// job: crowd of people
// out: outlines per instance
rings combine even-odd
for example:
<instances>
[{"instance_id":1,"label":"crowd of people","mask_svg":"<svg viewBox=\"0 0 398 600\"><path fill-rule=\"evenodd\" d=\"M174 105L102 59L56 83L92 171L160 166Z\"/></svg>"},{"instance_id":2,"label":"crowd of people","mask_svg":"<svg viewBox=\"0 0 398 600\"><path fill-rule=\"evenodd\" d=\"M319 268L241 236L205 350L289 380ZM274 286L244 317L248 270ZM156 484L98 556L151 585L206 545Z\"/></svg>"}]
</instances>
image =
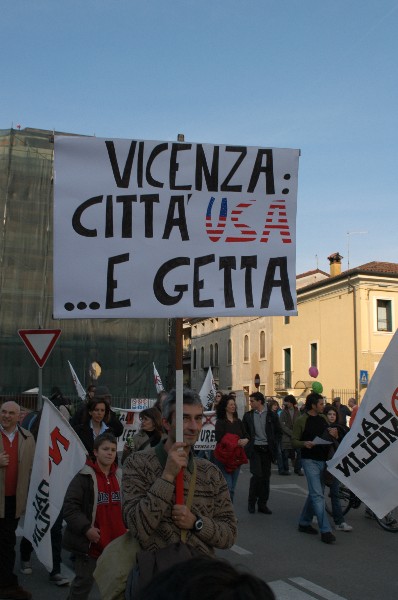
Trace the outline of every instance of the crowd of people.
<instances>
[{"instance_id":1,"label":"crowd of people","mask_svg":"<svg viewBox=\"0 0 398 600\"><path fill-rule=\"evenodd\" d=\"M316 516L321 540L328 544L336 541L325 508L325 483L329 485L335 530L351 531L352 527L345 523L338 497L338 482L326 470L326 463L348 430L346 419L354 420L357 407L354 399L350 400L351 411L337 398L325 407L324 397L316 393L309 394L303 407L299 408L295 396L285 396L282 408L275 399L267 400L258 390L249 396L250 409L239 419L235 395L218 391L212 406L217 416L215 428L216 447L206 460L193 450L202 427L203 407L199 394L185 388L183 396L183 441L176 440L176 394L163 392L154 407L140 412L140 430L126 441L119 466L116 438L122 434L123 426L111 408L111 397L108 388L89 386L86 399L72 416L60 390L56 388L52 396L53 402L71 424L87 450L87 461L83 468L70 482L61 511L51 530L54 567L48 578L58 586L69 585L69 580L60 573L62 522L66 522L62 546L70 552L74 562L75 576L69 588L68 600L85 600L92 588L97 560L106 547L128 531L138 543L143 555L183 545L189 549L192 568L210 558L215 562L214 549L228 549L236 542L237 524L233 502L241 465L248 462L251 475L247 503L248 513L273 514L269 506L271 463L277 464L279 475L290 475L290 464L297 476L305 475L308 486L308 496L298 521L298 530L303 533L319 534L312 521ZM20 406L10 400L1 406L0 413L0 598L29 599L32 594L20 586L15 572L16 548L16 528L25 508L37 434L41 415L30 416L20 425ZM258 598L273 598L272 592L266 584L250 575L238 572L222 562L217 569L224 586L231 585L231 600L238 584L246 586L248 599L255 590L262 590ZM152 574L149 588L142 572L136 568L131 573L132 598L156 598L161 585L165 594L165 576ZM30 558L33 546L23 538L20 547L20 569L25 574L33 573ZM182 570L173 571L172 552L168 552L164 566L170 570L168 581L179 581ZM313 444L316 436L325 439L328 444Z\"/></svg>"}]
</instances>

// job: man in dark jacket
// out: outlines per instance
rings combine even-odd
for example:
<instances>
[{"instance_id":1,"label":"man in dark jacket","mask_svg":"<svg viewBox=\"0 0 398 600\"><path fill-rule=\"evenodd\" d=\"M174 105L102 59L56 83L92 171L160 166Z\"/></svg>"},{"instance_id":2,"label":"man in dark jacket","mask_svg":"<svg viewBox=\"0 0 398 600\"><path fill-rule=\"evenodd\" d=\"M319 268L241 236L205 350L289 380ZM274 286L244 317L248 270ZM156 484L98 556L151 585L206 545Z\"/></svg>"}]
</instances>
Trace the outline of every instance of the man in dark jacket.
<instances>
[{"instance_id":1,"label":"man in dark jacket","mask_svg":"<svg viewBox=\"0 0 398 600\"><path fill-rule=\"evenodd\" d=\"M289 457L295 458L294 463L294 472L298 475L302 476L303 474L301 470L301 452L299 448L294 449L292 442L292 435L294 424L301 415L297 407L297 401L293 395L289 394L284 397L284 407L279 417L282 430L283 433L281 446L282 448L282 462L283 470L282 474L289 474Z\"/></svg>"},{"instance_id":2,"label":"man in dark jacket","mask_svg":"<svg viewBox=\"0 0 398 600\"><path fill-rule=\"evenodd\" d=\"M265 514L272 514L272 511L267 506L270 488L271 464L276 458L277 445L281 438L282 432L277 414L267 408L263 394L259 392L255 392L250 395L249 399L251 407L250 411L245 413L243 419L243 423L249 438L249 443L245 446L245 450L250 462L250 471L252 475L250 482L248 502L248 511L254 514L256 502L258 506L258 512Z\"/></svg>"},{"instance_id":3,"label":"man in dark jacket","mask_svg":"<svg viewBox=\"0 0 398 600\"><path fill-rule=\"evenodd\" d=\"M335 397L332 403L333 407L337 410L338 414L338 424L341 425L346 426L347 424L347 417L351 417L351 411L348 407L348 406L341 404L341 398L339 397Z\"/></svg>"},{"instance_id":4,"label":"man in dark jacket","mask_svg":"<svg viewBox=\"0 0 398 600\"><path fill-rule=\"evenodd\" d=\"M326 431L335 439L339 438L336 427L330 427L327 418L323 413L324 409L324 400L321 395L314 392L307 396L304 414L296 420L293 429L292 440L294 448L301 448L302 463L308 486L308 495L299 519L298 531L304 533L317 535L318 531L312 524L313 517L316 516L322 541L328 544L334 543L336 539L332 533L330 524L326 514L324 492L324 474L329 446L318 442L323 439Z\"/></svg>"}]
</instances>

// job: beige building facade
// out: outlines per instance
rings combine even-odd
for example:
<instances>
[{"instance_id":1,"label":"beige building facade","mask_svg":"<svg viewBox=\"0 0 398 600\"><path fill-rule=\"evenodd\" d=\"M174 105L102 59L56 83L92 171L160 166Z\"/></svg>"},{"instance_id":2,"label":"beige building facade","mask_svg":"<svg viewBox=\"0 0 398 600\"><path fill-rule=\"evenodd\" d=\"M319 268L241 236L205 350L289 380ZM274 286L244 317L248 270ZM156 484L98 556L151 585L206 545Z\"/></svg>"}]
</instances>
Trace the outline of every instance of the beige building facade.
<instances>
[{"instance_id":1,"label":"beige building facade","mask_svg":"<svg viewBox=\"0 0 398 600\"><path fill-rule=\"evenodd\" d=\"M222 317L197 321L191 324L191 382L192 388L200 391L210 365L214 379L218 388L226 392L231 391L243 390L247 394L256 389L254 380L258 374L260 381L258 389L266 395L272 394L273 384L272 357L272 317L248 317L244 319L235 317Z\"/></svg>"},{"instance_id":2,"label":"beige building facade","mask_svg":"<svg viewBox=\"0 0 398 600\"><path fill-rule=\"evenodd\" d=\"M318 270L299 275L297 281L298 317L226 318L196 319L190 323L190 338L191 386L199 392L210 365L217 386L224 391L243 390L246 394L257 389L255 379L258 374L260 382L258 389L267 396L283 396L288 393L304 398L309 392L314 379L309 376L309 366L317 366L319 374L316 380L322 383L325 397L340 396L345 404L351 395L361 399L374 372L397 327L398 321L398 263L372 262L341 273L341 256L336 252L330 256L330 273Z\"/></svg>"},{"instance_id":3,"label":"beige building facade","mask_svg":"<svg viewBox=\"0 0 398 600\"><path fill-rule=\"evenodd\" d=\"M299 396L308 393L308 386L314 381L309 374L309 366L317 366L319 373L317 380L322 383L325 397L340 396L345 403L351 395L362 398L366 390L365 382L370 380L395 331L398 320L398 264L392 263L372 262L341 273L340 266L341 257L337 254L329 256L331 264L331 276L315 283L302 287L297 291L298 305L298 316L289 318L274 317L273 363L275 374L275 393L282 396L287 392Z\"/></svg>"}]
</instances>

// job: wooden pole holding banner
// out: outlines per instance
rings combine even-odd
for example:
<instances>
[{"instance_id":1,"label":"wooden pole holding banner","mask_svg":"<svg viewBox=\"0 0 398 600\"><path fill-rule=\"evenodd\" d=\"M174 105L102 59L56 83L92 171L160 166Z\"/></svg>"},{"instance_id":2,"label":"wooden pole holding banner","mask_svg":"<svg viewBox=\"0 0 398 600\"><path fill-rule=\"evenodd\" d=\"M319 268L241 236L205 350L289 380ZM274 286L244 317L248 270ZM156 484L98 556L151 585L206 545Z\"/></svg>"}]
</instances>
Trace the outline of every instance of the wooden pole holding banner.
<instances>
[{"instance_id":1,"label":"wooden pole holding banner","mask_svg":"<svg viewBox=\"0 0 398 600\"><path fill-rule=\"evenodd\" d=\"M183 325L183 318L177 318L176 321L176 397L176 442L183 442L183 363L182 357L183 353L182 341ZM184 487L183 482L184 472L182 468L176 479L176 504L184 504Z\"/></svg>"},{"instance_id":2,"label":"wooden pole holding banner","mask_svg":"<svg viewBox=\"0 0 398 600\"><path fill-rule=\"evenodd\" d=\"M183 318L176 318L175 330L176 340L176 360L175 358L176 369L176 442L183 442L183 346L182 342L183 336ZM182 468L176 479L176 504L184 505L184 487L183 482L184 472ZM182 143L185 139L184 134L178 134L177 140Z\"/></svg>"},{"instance_id":3,"label":"wooden pole holding banner","mask_svg":"<svg viewBox=\"0 0 398 600\"><path fill-rule=\"evenodd\" d=\"M184 440L182 410L183 412L183 380L184 382L182 363L182 335L183 327L182 318L178 317L176 319L176 442L183 442ZM176 504L184 504L184 469L181 469L176 478ZM179 133L177 136L177 142L185 142L185 137L183 133Z\"/></svg>"}]
</instances>

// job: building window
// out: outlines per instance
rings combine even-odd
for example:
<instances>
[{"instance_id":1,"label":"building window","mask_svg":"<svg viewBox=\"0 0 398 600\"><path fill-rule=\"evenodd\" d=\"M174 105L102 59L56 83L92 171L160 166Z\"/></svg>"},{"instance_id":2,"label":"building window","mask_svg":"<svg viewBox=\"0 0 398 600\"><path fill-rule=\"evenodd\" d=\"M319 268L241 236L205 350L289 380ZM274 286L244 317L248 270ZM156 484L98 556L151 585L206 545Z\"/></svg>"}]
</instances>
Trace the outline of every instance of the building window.
<instances>
[{"instance_id":1,"label":"building window","mask_svg":"<svg viewBox=\"0 0 398 600\"><path fill-rule=\"evenodd\" d=\"M250 336L246 335L244 337L244 362L249 362L249 337Z\"/></svg>"},{"instance_id":2,"label":"building window","mask_svg":"<svg viewBox=\"0 0 398 600\"><path fill-rule=\"evenodd\" d=\"M377 299L377 330L379 331L392 332L392 304L391 300L383 300Z\"/></svg>"},{"instance_id":3,"label":"building window","mask_svg":"<svg viewBox=\"0 0 398 600\"><path fill-rule=\"evenodd\" d=\"M215 343L214 348L214 364L215 366L219 366L219 362L218 347L218 343Z\"/></svg>"},{"instance_id":4,"label":"building window","mask_svg":"<svg viewBox=\"0 0 398 600\"><path fill-rule=\"evenodd\" d=\"M197 353L195 348L193 351L193 370L196 370L197 366Z\"/></svg>"},{"instance_id":5,"label":"building window","mask_svg":"<svg viewBox=\"0 0 398 600\"><path fill-rule=\"evenodd\" d=\"M264 359L265 357L265 333L266 332L262 331L260 333L260 359Z\"/></svg>"},{"instance_id":6,"label":"building window","mask_svg":"<svg viewBox=\"0 0 398 600\"><path fill-rule=\"evenodd\" d=\"M310 346L310 365L313 366L317 367L318 365L318 347L317 343L311 343Z\"/></svg>"},{"instance_id":7,"label":"building window","mask_svg":"<svg viewBox=\"0 0 398 600\"><path fill-rule=\"evenodd\" d=\"M230 339L228 340L227 353L227 364L230 365L232 364L232 340Z\"/></svg>"},{"instance_id":8,"label":"building window","mask_svg":"<svg viewBox=\"0 0 398 600\"><path fill-rule=\"evenodd\" d=\"M203 370L204 368L204 347L201 347L200 356L200 365Z\"/></svg>"},{"instance_id":9,"label":"building window","mask_svg":"<svg viewBox=\"0 0 398 600\"><path fill-rule=\"evenodd\" d=\"M284 350L283 348L284 366L284 370L285 388L291 388L292 386L292 373L291 369L292 363L291 348L285 348Z\"/></svg>"},{"instance_id":10,"label":"building window","mask_svg":"<svg viewBox=\"0 0 398 600\"><path fill-rule=\"evenodd\" d=\"M213 354L214 348L213 350L213 346L211 343L210 348L210 366L212 367L214 366L213 359Z\"/></svg>"}]
</instances>

